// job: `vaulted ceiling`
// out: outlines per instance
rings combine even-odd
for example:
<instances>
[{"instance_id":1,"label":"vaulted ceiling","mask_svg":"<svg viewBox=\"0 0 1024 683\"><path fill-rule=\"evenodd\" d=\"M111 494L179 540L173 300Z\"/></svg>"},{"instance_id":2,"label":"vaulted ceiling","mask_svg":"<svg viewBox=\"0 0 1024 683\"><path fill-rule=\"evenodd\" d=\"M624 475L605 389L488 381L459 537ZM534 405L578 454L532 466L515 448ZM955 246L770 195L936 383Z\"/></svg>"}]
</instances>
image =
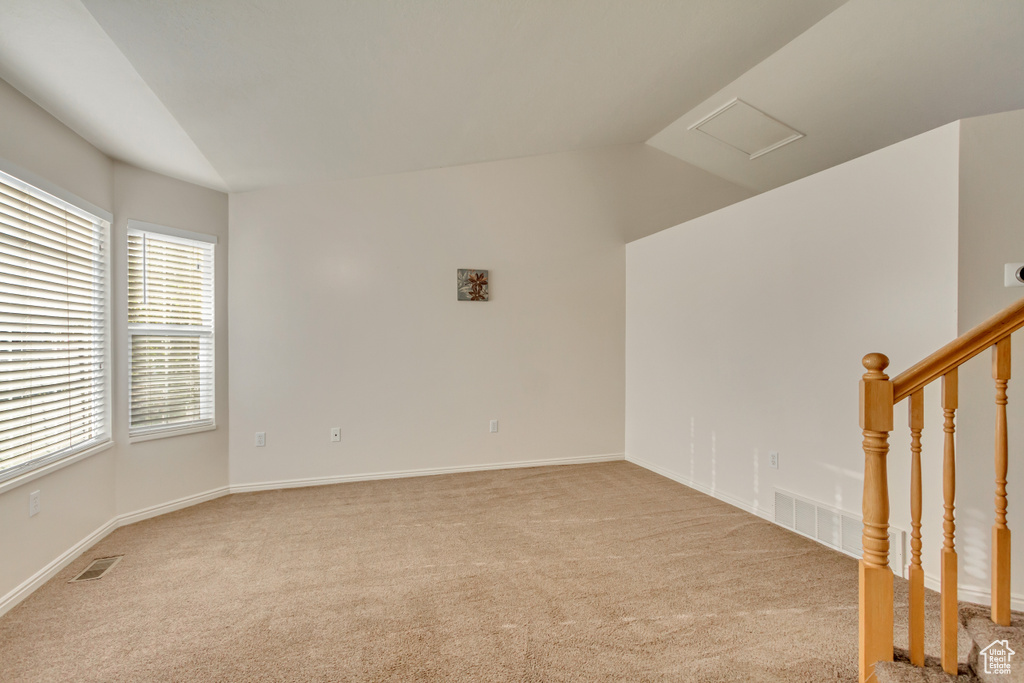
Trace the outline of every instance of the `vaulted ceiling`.
<instances>
[{"instance_id":1,"label":"vaulted ceiling","mask_svg":"<svg viewBox=\"0 0 1024 683\"><path fill-rule=\"evenodd\" d=\"M773 188L959 119L1024 108L1024 0L851 0L810 29L698 105L649 140L649 144L729 180L759 192ZM806 135L801 139L755 159L689 128L733 98L740 98Z\"/></svg>"},{"instance_id":2,"label":"vaulted ceiling","mask_svg":"<svg viewBox=\"0 0 1024 683\"><path fill-rule=\"evenodd\" d=\"M1024 107L1024 2L1009 0L771 0L235 0L0 0L0 76L107 154L140 166L217 189L240 191L272 185L383 174L609 145L645 142L740 185L761 191L964 116ZM804 138L755 159L688 127L736 97L805 134Z\"/></svg>"}]
</instances>

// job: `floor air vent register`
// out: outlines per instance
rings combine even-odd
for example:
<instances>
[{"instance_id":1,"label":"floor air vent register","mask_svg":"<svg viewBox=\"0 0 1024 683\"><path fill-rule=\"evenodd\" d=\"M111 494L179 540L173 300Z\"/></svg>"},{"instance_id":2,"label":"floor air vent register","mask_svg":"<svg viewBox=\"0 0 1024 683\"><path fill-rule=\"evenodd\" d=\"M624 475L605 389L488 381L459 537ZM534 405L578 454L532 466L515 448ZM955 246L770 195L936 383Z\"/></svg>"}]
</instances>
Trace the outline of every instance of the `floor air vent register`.
<instances>
[{"instance_id":1,"label":"floor air vent register","mask_svg":"<svg viewBox=\"0 0 1024 683\"><path fill-rule=\"evenodd\" d=\"M777 524L839 551L859 559L862 553L861 538L863 526L861 518L798 496L786 491L774 489L774 516L773 521ZM903 530L890 526L890 566L895 574L905 578L904 552L906 535Z\"/></svg>"},{"instance_id":2,"label":"floor air vent register","mask_svg":"<svg viewBox=\"0 0 1024 683\"><path fill-rule=\"evenodd\" d=\"M121 560L123 556L116 556L114 557L102 558L94 560L79 574L68 582L78 582L96 580L101 578L108 572Z\"/></svg>"}]
</instances>

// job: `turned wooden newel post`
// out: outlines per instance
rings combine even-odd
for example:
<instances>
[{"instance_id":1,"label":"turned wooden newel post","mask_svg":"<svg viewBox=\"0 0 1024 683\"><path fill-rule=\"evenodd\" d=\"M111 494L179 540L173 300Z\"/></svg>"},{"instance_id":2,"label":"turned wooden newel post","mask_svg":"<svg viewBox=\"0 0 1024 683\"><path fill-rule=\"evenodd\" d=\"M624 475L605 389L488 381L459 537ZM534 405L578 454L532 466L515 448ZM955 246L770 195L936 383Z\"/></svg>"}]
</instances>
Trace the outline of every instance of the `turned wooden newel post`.
<instances>
[{"instance_id":1,"label":"turned wooden newel post","mask_svg":"<svg viewBox=\"0 0 1024 683\"><path fill-rule=\"evenodd\" d=\"M888 563L889 540L888 535L889 506L886 463L889 433L893 427L893 386L884 371L890 362L883 354L872 353L864 357L863 364L867 371L860 383L860 425L863 431L863 446L865 457L865 473L863 499L863 519L862 558L859 563L859 674L861 683L866 683L873 675L875 662L893 660L893 575Z\"/></svg>"}]
</instances>

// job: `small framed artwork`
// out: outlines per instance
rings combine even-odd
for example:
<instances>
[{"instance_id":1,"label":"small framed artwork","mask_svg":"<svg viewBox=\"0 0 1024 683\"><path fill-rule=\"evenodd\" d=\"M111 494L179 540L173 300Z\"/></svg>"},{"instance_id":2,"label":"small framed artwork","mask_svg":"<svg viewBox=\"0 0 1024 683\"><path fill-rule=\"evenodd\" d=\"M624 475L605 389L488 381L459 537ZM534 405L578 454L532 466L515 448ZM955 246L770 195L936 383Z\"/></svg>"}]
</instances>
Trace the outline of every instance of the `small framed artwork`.
<instances>
[{"instance_id":1,"label":"small framed artwork","mask_svg":"<svg viewBox=\"0 0 1024 683\"><path fill-rule=\"evenodd\" d=\"M488 270L464 269L457 269L457 297L459 301L489 301L489 293Z\"/></svg>"}]
</instances>

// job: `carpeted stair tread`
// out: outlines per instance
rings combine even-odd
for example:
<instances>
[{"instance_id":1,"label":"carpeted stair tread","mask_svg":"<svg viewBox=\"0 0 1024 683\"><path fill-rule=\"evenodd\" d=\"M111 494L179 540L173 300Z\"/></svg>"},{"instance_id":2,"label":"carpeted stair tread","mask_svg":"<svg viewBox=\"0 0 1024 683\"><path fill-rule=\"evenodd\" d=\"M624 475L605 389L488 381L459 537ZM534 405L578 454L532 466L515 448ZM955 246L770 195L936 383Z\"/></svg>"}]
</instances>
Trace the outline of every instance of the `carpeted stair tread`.
<instances>
[{"instance_id":1,"label":"carpeted stair tread","mask_svg":"<svg viewBox=\"0 0 1024 683\"><path fill-rule=\"evenodd\" d=\"M924 667L915 667L910 663L907 651L899 648L894 648L894 662L881 662L875 665L876 683L976 683L978 680L972 673L967 662L960 662L956 676L945 673L942 668L940 659L926 654Z\"/></svg>"},{"instance_id":2,"label":"carpeted stair tread","mask_svg":"<svg viewBox=\"0 0 1024 683\"><path fill-rule=\"evenodd\" d=\"M894 650L894 661L878 663L875 668L877 683L949 683L953 682L974 683L1024 683L1024 613L1012 612L1010 627L1001 627L991 622L989 606L961 602L959 606L960 626L958 635L961 642L966 637L971 643L970 653L965 659L963 646L959 648L961 660L958 667L958 674L954 676L944 672L938 657L926 654L925 667L916 667L910 664L907 651L898 647ZM1019 663L1011 656L1010 673L986 673L979 656L980 651L995 641L1006 640L1013 653L1021 652ZM934 637L937 633L925 631Z\"/></svg>"},{"instance_id":3,"label":"carpeted stair tread","mask_svg":"<svg viewBox=\"0 0 1024 683\"><path fill-rule=\"evenodd\" d=\"M956 676L945 673L938 661L934 662L922 668L913 666L907 661L895 661L877 663L875 670L876 674L875 679L878 683L975 683L979 681L967 668L962 668Z\"/></svg>"},{"instance_id":4,"label":"carpeted stair tread","mask_svg":"<svg viewBox=\"0 0 1024 683\"><path fill-rule=\"evenodd\" d=\"M1012 612L1010 626L1000 626L991 621L989 608L981 605L961 605L961 619L973 641L969 662L979 681L986 683L1024 683L1024 613ZM1010 669L1008 673L987 673L980 652L997 641L1005 641L1011 651L1016 654L1010 656Z\"/></svg>"}]
</instances>

